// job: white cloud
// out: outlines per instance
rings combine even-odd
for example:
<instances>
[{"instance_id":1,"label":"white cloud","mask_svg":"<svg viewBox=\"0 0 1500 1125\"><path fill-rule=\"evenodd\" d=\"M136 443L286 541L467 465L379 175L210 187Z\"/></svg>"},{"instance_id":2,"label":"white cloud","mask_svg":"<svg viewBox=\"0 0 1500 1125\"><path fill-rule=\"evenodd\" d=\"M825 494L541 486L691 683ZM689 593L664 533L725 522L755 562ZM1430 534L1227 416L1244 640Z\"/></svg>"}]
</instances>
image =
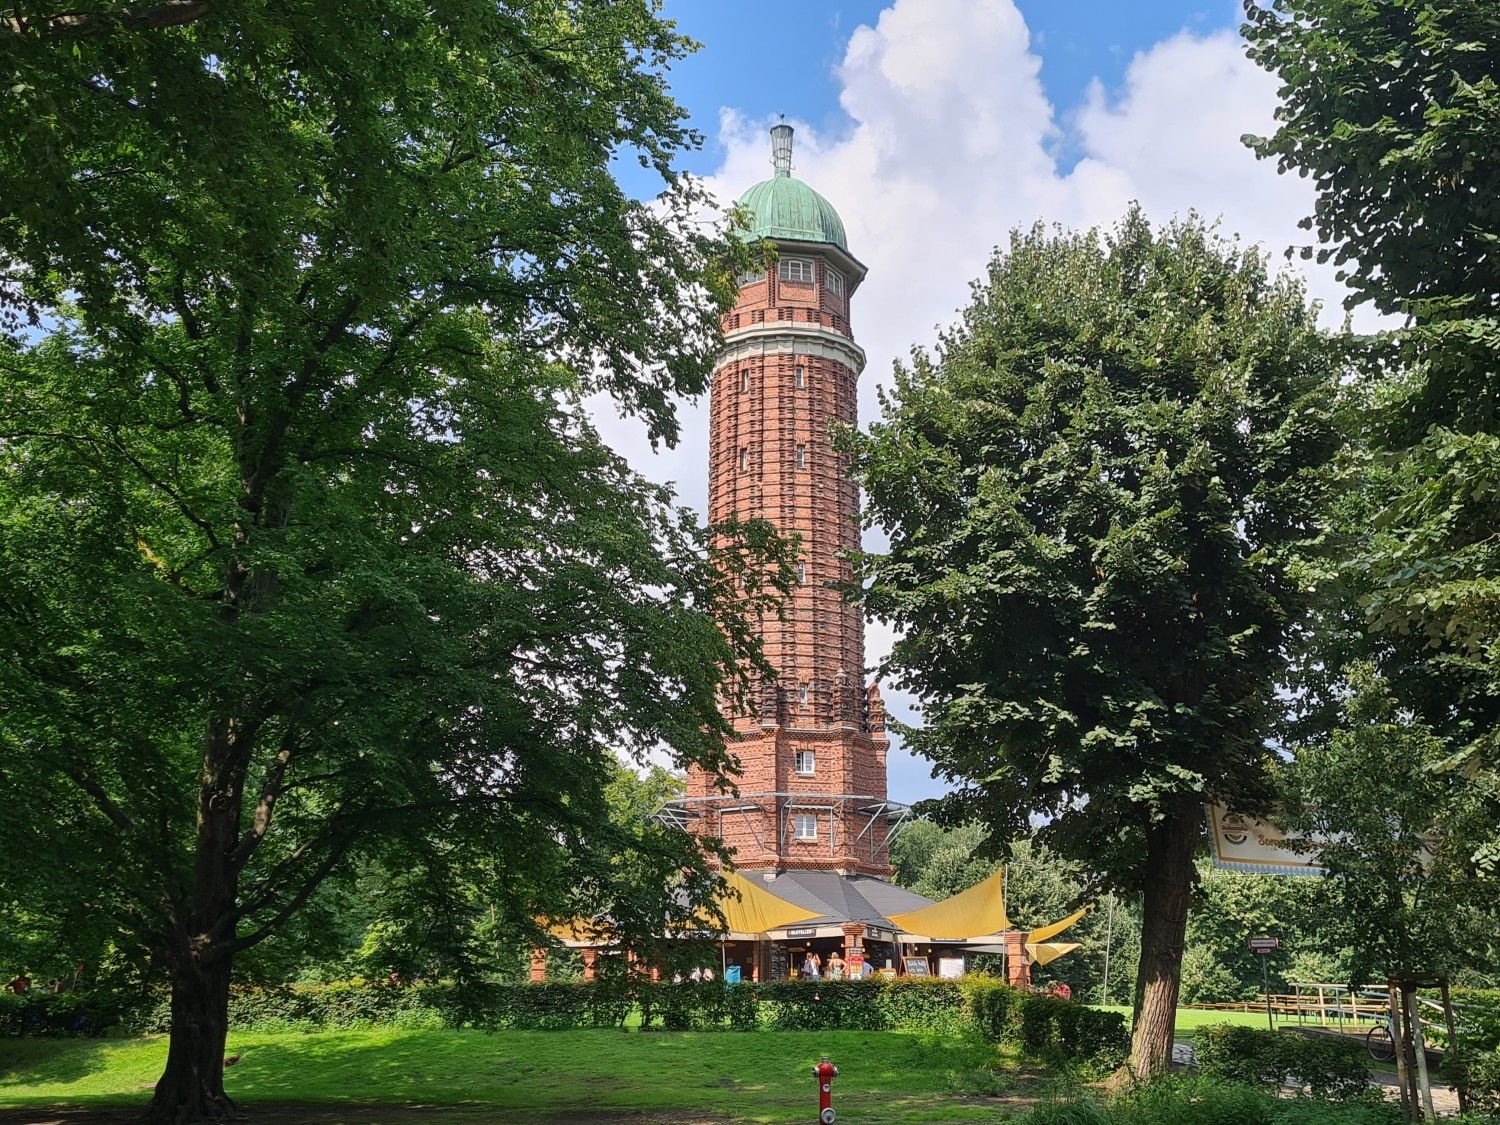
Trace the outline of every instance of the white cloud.
<instances>
[{"instance_id":1,"label":"white cloud","mask_svg":"<svg viewBox=\"0 0 1500 1125\"><path fill-rule=\"evenodd\" d=\"M795 172L831 200L845 221L851 252L870 268L852 307L853 330L870 357L861 387L862 420L873 416L876 388L914 345L931 345L937 325L951 322L995 248L1012 229L1040 219L1073 227L1112 223L1135 198L1159 221L1192 208L1277 254L1308 239L1296 223L1313 208L1312 184L1256 159L1238 138L1272 130L1277 81L1246 60L1235 32L1179 33L1133 58L1120 91L1093 85L1081 110L1060 125L1039 79L1040 67L1024 19L1011 0L895 0L874 25L856 28L836 75L849 128L831 137L796 121ZM602 427L646 474L677 483L685 501L704 508L707 414L703 403L684 407L684 441L677 451L653 457L638 432L610 417ZM721 111L721 138L727 153L710 186L727 202L770 173L767 121L749 120L728 106ZM891 794L898 799L934 795L926 766L892 750ZM1330 269L1301 264L1330 324L1340 322L1343 290ZM1068 146L1081 155L1075 166L1063 172L1053 153ZM910 701L887 697L900 716ZM871 662L880 656L872 629Z\"/></svg>"}]
</instances>

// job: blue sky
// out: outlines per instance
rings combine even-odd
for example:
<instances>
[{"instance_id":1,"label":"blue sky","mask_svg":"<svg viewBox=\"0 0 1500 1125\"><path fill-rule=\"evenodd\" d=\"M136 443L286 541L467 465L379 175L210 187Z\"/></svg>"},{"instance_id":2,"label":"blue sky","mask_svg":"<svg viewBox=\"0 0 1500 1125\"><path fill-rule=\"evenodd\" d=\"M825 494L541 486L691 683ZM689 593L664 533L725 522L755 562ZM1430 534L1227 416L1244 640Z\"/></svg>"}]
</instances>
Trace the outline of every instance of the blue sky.
<instances>
[{"instance_id":1,"label":"blue sky","mask_svg":"<svg viewBox=\"0 0 1500 1125\"><path fill-rule=\"evenodd\" d=\"M717 138L719 109L728 105L756 119L787 112L833 133L848 126L833 73L843 59L851 31L861 25L873 25L887 4L878 0L666 0L665 13L683 32L703 45L701 50L672 69L671 84L677 98L710 142L685 163L690 170L707 175L723 160L724 146ZM1093 81L1117 89L1133 55L1185 29L1198 32L1239 26L1239 4L1157 0L1017 0L1042 63L1040 76L1050 100L1064 115L1079 107ZM1069 166L1078 152L1064 145L1059 154ZM652 190L642 179L641 191Z\"/></svg>"},{"instance_id":2,"label":"blue sky","mask_svg":"<svg viewBox=\"0 0 1500 1125\"><path fill-rule=\"evenodd\" d=\"M726 203L769 174L768 126L782 113L797 129L794 170L832 202L844 219L852 251L870 270L850 309L855 336L869 355L861 386L861 420L868 423L877 409L875 392L913 347L929 347L967 301L970 284L1011 229L1040 221L1075 228L1113 223L1134 200L1157 222L1192 209L1221 223L1222 233L1261 245L1276 263L1307 238L1296 225L1312 208L1311 187L1254 158L1240 137L1274 130L1277 80L1248 62L1238 35L1239 3L1123 0L666 0L666 13L704 47L669 74L675 94L707 141L686 163ZM601 409L597 417L604 434L652 479L672 482L685 502L704 510L707 415L700 403L683 403L684 438L676 449L653 453L638 427ZM893 745L889 772L892 798L913 801L942 793L927 765ZM1325 302L1325 323L1339 322L1344 291L1330 268L1299 264L1311 295ZM890 648L890 632L875 623L869 630L868 657L876 664ZM638 168L621 163L626 188L644 196L657 189ZM897 718L914 718L912 700L887 689L886 701ZM884 546L878 529L865 534L867 550ZM1359 313L1357 327L1373 327L1370 315Z\"/></svg>"}]
</instances>

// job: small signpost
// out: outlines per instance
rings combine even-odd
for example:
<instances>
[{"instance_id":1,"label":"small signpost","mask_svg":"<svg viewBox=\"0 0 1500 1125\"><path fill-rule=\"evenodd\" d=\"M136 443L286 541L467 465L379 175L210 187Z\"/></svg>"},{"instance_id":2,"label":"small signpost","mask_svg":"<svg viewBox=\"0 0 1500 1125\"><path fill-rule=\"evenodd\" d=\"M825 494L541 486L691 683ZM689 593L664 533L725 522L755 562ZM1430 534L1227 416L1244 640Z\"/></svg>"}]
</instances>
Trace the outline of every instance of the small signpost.
<instances>
[{"instance_id":1,"label":"small signpost","mask_svg":"<svg viewBox=\"0 0 1500 1125\"><path fill-rule=\"evenodd\" d=\"M1274 1022L1269 982L1268 960L1271 953L1279 948L1279 938L1273 936L1262 935L1248 937L1248 950L1262 957L1263 977L1263 984L1269 1028L1274 1032Z\"/></svg>"}]
</instances>

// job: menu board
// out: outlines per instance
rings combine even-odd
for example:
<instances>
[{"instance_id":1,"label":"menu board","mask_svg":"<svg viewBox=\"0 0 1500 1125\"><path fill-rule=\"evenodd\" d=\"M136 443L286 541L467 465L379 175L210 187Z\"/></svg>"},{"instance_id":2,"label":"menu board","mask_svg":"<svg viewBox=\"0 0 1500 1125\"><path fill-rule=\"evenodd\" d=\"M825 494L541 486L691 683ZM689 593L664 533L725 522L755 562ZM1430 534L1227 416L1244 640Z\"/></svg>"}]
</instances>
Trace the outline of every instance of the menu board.
<instances>
[{"instance_id":1,"label":"menu board","mask_svg":"<svg viewBox=\"0 0 1500 1125\"><path fill-rule=\"evenodd\" d=\"M788 953L785 945L773 942L770 949L770 980L784 980L790 977L790 969Z\"/></svg>"},{"instance_id":2,"label":"menu board","mask_svg":"<svg viewBox=\"0 0 1500 1125\"><path fill-rule=\"evenodd\" d=\"M924 957L907 957L903 959L904 973L910 977L927 977L931 975L929 961Z\"/></svg>"}]
</instances>

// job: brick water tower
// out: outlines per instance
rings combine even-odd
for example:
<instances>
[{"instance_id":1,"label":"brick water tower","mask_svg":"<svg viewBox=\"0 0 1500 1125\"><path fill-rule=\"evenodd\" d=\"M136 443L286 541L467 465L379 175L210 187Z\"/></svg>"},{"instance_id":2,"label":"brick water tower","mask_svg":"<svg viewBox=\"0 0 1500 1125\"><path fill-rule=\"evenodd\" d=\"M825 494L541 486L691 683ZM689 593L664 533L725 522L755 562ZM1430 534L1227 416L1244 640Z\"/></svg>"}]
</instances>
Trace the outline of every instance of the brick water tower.
<instances>
[{"instance_id":1,"label":"brick water tower","mask_svg":"<svg viewBox=\"0 0 1500 1125\"><path fill-rule=\"evenodd\" d=\"M849 553L860 547L859 496L845 455L835 451L830 432L835 423L856 423L857 381L866 360L851 331L850 304L867 270L849 251L842 222L828 201L792 174L792 127L781 123L771 130L773 176L747 190L738 202L749 218L742 237L774 243L778 258L771 268L740 277L738 301L723 320L724 342L712 377L709 467L709 521L763 517L785 534L800 537L796 586L781 618L767 617L760 626L765 656L778 675L758 685L749 712L733 714L733 750L742 765L737 796L724 795L704 770L689 773L686 797L666 810L684 826L732 846L739 869L765 872L826 871L847 875L888 877L888 843L910 810L887 800L885 715L876 685L866 684L863 617L838 588L852 579Z\"/></svg>"}]
</instances>

